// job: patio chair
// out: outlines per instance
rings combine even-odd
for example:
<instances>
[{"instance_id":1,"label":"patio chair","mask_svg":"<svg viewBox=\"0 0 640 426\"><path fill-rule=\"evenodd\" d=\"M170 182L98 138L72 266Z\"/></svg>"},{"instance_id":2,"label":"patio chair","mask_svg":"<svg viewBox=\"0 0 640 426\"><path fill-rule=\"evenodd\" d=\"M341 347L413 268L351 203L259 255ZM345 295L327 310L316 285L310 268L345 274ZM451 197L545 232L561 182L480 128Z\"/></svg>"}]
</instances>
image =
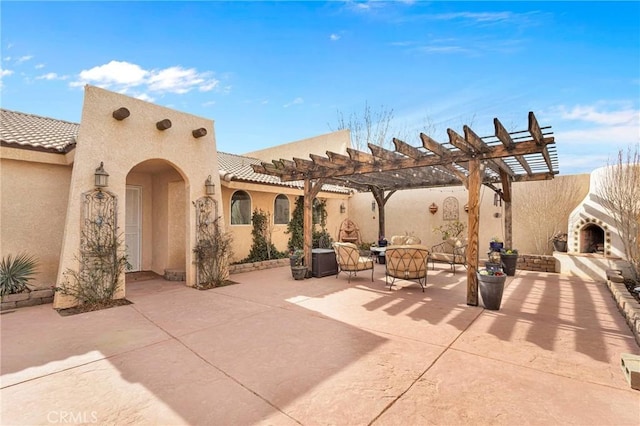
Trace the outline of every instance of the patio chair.
<instances>
[{"instance_id":1,"label":"patio chair","mask_svg":"<svg viewBox=\"0 0 640 426\"><path fill-rule=\"evenodd\" d=\"M423 293L426 285L427 273L427 264L429 257L429 251L426 246L418 245L404 245L400 246L388 246L386 250L386 264L385 279L390 291L396 279L407 280L415 280L421 286ZM388 281L391 277L391 282Z\"/></svg>"},{"instance_id":2,"label":"patio chair","mask_svg":"<svg viewBox=\"0 0 640 426\"><path fill-rule=\"evenodd\" d=\"M459 239L450 239L439 244L433 246L430 251L429 259L432 265L432 269L435 269L435 262L445 263L449 264L454 275L456 271L456 265L462 265L467 268L466 259L467 242Z\"/></svg>"},{"instance_id":3,"label":"patio chair","mask_svg":"<svg viewBox=\"0 0 640 426\"><path fill-rule=\"evenodd\" d=\"M361 256L358 248L355 244L351 243L334 242L333 246L336 256L338 267L338 272L336 275L336 279L341 271L348 273L348 283L352 275L356 276L359 271L371 270L371 281L373 281L374 266L373 261L370 257Z\"/></svg>"}]
</instances>

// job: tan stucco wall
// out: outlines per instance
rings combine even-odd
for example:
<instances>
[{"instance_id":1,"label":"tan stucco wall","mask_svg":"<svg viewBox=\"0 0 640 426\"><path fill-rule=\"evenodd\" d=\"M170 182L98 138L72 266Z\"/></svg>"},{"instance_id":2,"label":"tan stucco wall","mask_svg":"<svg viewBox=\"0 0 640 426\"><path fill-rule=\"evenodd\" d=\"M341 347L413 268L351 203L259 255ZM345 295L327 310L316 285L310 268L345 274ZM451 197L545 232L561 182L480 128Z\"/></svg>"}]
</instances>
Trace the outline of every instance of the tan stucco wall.
<instances>
[{"instance_id":1,"label":"tan stucco wall","mask_svg":"<svg viewBox=\"0 0 640 426\"><path fill-rule=\"evenodd\" d=\"M468 201L468 193L464 187L435 188L401 191L392 195L386 205L385 214L386 236L410 234L419 237L425 245L430 246L441 242L440 233L433 232L433 228L444 224L443 215L443 203L445 198L452 196L458 199L460 221L468 225L468 215L464 210L464 206ZM504 239L504 206L494 206L493 199L494 193L484 185L481 190L480 243L480 256L483 257L492 237L497 236ZM373 197L370 193L357 193L351 198L349 216L360 228L363 240L367 242L376 242L378 230L378 212L371 209ZM535 249L528 226L513 212L513 246L523 253L534 253ZM557 176L549 187L553 190L562 190L570 180L575 181L582 192L587 193L589 184L589 175L569 175L567 176ZM514 209L516 203L532 191L537 182L522 182L512 184ZM431 214L428 209L432 202L438 206L437 214ZM568 216L561 218L564 223L568 223ZM533 210L529 213L535 217L537 212Z\"/></svg>"},{"instance_id":2,"label":"tan stucco wall","mask_svg":"<svg viewBox=\"0 0 640 426\"><path fill-rule=\"evenodd\" d=\"M346 154L346 148L350 146L350 135L349 130L342 130L279 145L261 150L250 152L243 155L250 157L257 158L267 162L274 160L284 159L291 160L297 158L309 159L309 154L313 154L326 156L326 151L329 151L342 154Z\"/></svg>"},{"instance_id":3,"label":"tan stucco wall","mask_svg":"<svg viewBox=\"0 0 640 426\"><path fill-rule=\"evenodd\" d=\"M49 154L3 147L2 157L0 161L0 256L4 257L10 254L14 256L23 252L38 257L38 272L31 283L40 287L55 285L59 264L59 258L62 242L71 175L71 167L65 164L65 156L60 154ZM6 157L21 158L20 162ZM50 160L55 164L46 163Z\"/></svg>"},{"instance_id":4,"label":"tan stucco wall","mask_svg":"<svg viewBox=\"0 0 640 426\"><path fill-rule=\"evenodd\" d=\"M280 193L289 197L290 207L290 216L295 208L295 201L298 196L302 196L303 192L297 189L282 187L251 184L236 182L224 182L222 189L223 208L225 215L226 226L233 234L233 241L232 245L234 254L233 261L237 262L247 257L250 251L252 243L252 225L230 225L230 204L233 193L238 190L243 190L249 194L252 204L252 212L256 209L260 209L271 214L271 218L273 222L273 215L275 199ZM322 192L316 198L326 200L327 218L327 232L335 239L341 223L348 213L340 213L340 204L344 203L345 207L349 206L347 194L341 194ZM286 251L289 234L286 233L287 225L274 225L272 237L274 244L279 251Z\"/></svg>"},{"instance_id":5,"label":"tan stucco wall","mask_svg":"<svg viewBox=\"0 0 640 426\"><path fill-rule=\"evenodd\" d=\"M184 181L185 189L183 211L191 211L192 202L205 195L204 182L210 174L216 186L220 187L214 130L212 121L87 85L86 89L71 181L64 241L61 254L59 271L67 268L78 269L78 263L76 259L80 238L80 216L81 212L80 197L82 193L93 189L94 173L100 162L104 162L105 170L110 174L109 191L116 195L121 206L118 210L118 224L124 227L125 219L124 203L127 175L138 164L151 159L164 160L179 172ZM187 214L183 224L186 243L184 247L187 285L195 285L195 266L192 262L192 248L195 244L195 215ZM127 107L132 114L122 122L112 118L112 112L121 107ZM56 309L71 306L76 302L57 293L54 303ZM163 131L156 129L156 122L170 118L173 127ZM197 139L192 136L192 131L202 127L207 130L207 136ZM154 256L153 269L163 269L156 261ZM64 278L58 273L58 283ZM152 220L157 220L156 214L163 215L155 212ZM124 297L124 291L117 296ZM166 268L168 260L164 259ZM122 281L124 290L124 275Z\"/></svg>"}]
</instances>

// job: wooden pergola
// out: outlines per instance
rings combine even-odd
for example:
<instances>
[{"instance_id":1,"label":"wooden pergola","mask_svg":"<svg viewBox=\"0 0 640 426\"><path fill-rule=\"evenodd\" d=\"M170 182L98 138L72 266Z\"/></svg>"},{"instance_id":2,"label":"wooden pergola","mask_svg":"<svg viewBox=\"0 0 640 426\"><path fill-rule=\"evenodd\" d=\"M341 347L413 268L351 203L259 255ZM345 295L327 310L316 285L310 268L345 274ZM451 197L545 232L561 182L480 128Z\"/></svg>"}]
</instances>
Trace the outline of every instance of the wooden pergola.
<instances>
[{"instance_id":1,"label":"wooden pergola","mask_svg":"<svg viewBox=\"0 0 640 426\"><path fill-rule=\"evenodd\" d=\"M283 159L252 166L255 172L277 176L283 181L304 181L304 246L305 258L310 267L312 244L312 210L313 200L324 184L334 184L373 194L379 208L380 231L384 231L384 205L395 191L408 189L464 185L468 193L467 304L474 306L478 305L477 278L476 274L479 262L479 241L480 193L481 185L486 185L499 194L505 204L505 246L511 246L512 233L511 186L514 182L545 180L552 179L558 172L557 154L555 150L555 141L550 126L541 128L533 112L528 112L528 130L508 132L496 117L494 121L495 135L480 138L469 126L463 126L463 136L448 128L449 143L440 143L421 132L422 147L414 147L394 137L395 150L391 151L376 145L368 144L371 154L348 147L348 156L328 151L325 156L310 154L310 159L294 158L290 160Z\"/></svg>"}]
</instances>

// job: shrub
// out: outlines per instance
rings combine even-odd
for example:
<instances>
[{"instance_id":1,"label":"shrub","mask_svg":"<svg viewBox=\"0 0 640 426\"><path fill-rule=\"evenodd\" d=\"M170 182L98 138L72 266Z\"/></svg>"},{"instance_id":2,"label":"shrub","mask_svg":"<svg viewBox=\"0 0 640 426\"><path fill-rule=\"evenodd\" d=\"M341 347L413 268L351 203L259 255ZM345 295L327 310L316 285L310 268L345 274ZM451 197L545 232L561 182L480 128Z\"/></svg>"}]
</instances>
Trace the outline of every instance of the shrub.
<instances>
[{"instance_id":1,"label":"shrub","mask_svg":"<svg viewBox=\"0 0 640 426\"><path fill-rule=\"evenodd\" d=\"M0 297L9 294L19 293L25 290L28 282L32 279L36 272L37 260L34 256L29 255L25 253L21 253L14 257L10 255L0 261Z\"/></svg>"}]
</instances>

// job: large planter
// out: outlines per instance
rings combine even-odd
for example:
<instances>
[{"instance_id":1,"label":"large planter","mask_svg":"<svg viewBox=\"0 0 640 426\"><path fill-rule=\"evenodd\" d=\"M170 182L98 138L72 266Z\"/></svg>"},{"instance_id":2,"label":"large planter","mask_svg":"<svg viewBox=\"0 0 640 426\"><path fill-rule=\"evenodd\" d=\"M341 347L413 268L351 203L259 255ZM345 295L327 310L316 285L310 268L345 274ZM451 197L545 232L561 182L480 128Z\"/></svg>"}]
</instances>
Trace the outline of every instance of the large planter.
<instances>
[{"instance_id":1,"label":"large planter","mask_svg":"<svg viewBox=\"0 0 640 426\"><path fill-rule=\"evenodd\" d=\"M504 286L506 279L506 275L496 276L488 275L484 275L477 273L480 294L485 308L491 310L498 310L500 309Z\"/></svg>"},{"instance_id":2,"label":"large planter","mask_svg":"<svg viewBox=\"0 0 640 426\"><path fill-rule=\"evenodd\" d=\"M504 272L509 276L513 276L515 275L518 256L517 254L501 254L501 260Z\"/></svg>"},{"instance_id":3,"label":"large planter","mask_svg":"<svg viewBox=\"0 0 640 426\"><path fill-rule=\"evenodd\" d=\"M558 252L567 252L567 241L553 241L554 250Z\"/></svg>"},{"instance_id":4,"label":"large planter","mask_svg":"<svg viewBox=\"0 0 640 426\"><path fill-rule=\"evenodd\" d=\"M301 280L305 279L307 272L307 267L305 266L292 266L291 269L292 275L295 280Z\"/></svg>"}]
</instances>

